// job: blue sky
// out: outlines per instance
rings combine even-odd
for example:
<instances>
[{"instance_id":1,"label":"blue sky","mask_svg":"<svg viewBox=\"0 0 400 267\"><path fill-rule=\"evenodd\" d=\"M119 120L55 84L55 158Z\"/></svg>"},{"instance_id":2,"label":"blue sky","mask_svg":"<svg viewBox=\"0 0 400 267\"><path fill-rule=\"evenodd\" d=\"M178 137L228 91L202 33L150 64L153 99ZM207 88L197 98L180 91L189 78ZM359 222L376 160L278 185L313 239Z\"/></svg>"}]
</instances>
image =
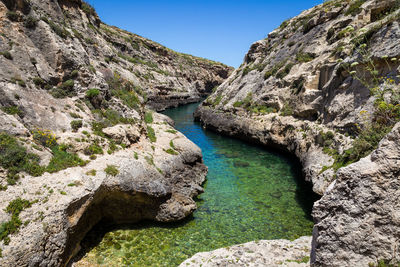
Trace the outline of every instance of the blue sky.
<instances>
[{"instance_id":1,"label":"blue sky","mask_svg":"<svg viewBox=\"0 0 400 267\"><path fill-rule=\"evenodd\" d=\"M88 0L95 8L102 20L106 23L127 30L162 44L176 51L190 54L218 61L237 68L241 63L251 44L256 41L264 38L284 20L297 15L302 11L321 3L323 0L289 0L283 1L273 0L143 0Z\"/></svg>"}]
</instances>

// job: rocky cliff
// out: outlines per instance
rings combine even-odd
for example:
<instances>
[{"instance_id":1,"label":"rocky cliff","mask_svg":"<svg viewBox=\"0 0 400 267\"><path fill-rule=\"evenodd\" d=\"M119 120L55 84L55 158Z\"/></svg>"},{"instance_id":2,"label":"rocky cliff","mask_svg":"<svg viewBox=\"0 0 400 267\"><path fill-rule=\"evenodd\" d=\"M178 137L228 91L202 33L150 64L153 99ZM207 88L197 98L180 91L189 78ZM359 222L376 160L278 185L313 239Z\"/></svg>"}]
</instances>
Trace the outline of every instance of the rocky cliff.
<instances>
[{"instance_id":1,"label":"rocky cliff","mask_svg":"<svg viewBox=\"0 0 400 267\"><path fill-rule=\"evenodd\" d=\"M258 41L252 45L242 65L200 106L195 115L209 129L267 146L274 146L296 155L302 163L305 179L311 182L316 193L324 195L314 208L315 227L311 263L317 266L364 266L379 260L396 262L400 260L397 237L398 225L397 214L400 208L396 200L399 196L396 186L399 167L394 167L398 159L398 146L394 142L398 127L393 128L400 119L399 98L399 70L400 1L332 0L303 12L298 16L284 22L264 40Z\"/></svg>"},{"instance_id":2,"label":"rocky cliff","mask_svg":"<svg viewBox=\"0 0 400 267\"><path fill-rule=\"evenodd\" d=\"M173 122L148 108L158 110L198 100L222 82L231 72L231 68L215 62L175 52L154 42L114 27L103 24L92 7L81 0L1 0L0 5L0 221L0 266L66 266L79 250L79 242L96 223L125 223L148 219L160 221L172 221L179 220L190 214L196 207L193 197L201 192L207 169L203 163L200 149L172 128Z\"/></svg>"}]
</instances>

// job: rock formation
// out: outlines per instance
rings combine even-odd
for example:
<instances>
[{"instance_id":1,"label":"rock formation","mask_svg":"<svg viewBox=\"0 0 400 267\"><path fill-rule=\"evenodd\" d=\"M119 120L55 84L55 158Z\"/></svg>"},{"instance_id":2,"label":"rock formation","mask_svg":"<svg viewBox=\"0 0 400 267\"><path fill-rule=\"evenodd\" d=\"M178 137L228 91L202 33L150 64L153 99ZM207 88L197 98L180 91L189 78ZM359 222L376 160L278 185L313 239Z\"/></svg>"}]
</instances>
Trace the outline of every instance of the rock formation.
<instances>
[{"instance_id":1,"label":"rock formation","mask_svg":"<svg viewBox=\"0 0 400 267\"><path fill-rule=\"evenodd\" d=\"M231 68L215 62L175 52L159 44L101 22L93 8L82 0L1 0L0 5L0 206L0 266L65 266L79 250L79 244L87 232L97 223L127 223L147 219L166 222L183 219L197 207L192 198L201 192L207 169L203 163L200 149L182 135L174 130L170 119L154 112L150 108L158 110L198 100L217 86L230 74Z\"/></svg>"},{"instance_id":2,"label":"rock formation","mask_svg":"<svg viewBox=\"0 0 400 267\"><path fill-rule=\"evenodd\" d=\"M324 196L316 204L313 212L315 223L311 264L317 266L363 266L380 261L396 263L400 260L398 233L399 192L396 188L398 177L398 146L395 142L399 126L393 127L400 119L399 100L399 67L400 1L355 0L351 1L333 0L317 6L285 22L265 39L253 44L242 65L200 106L195 115L205 126L218 132L268 146L274 146L296 155L302 163L305 179L312 182L314 192Z\"/></svg>"},{"instance_id":3,"label":"rock formation","mask_svg":"<svg viewBox=\"0 0 400 267\"><path fill-rule=\"evenodd\" d=\"M234 267L247 266L264 266L275 267L279 266L296 267L309 266L311 238L309 237L302 237L294 241L282 240L267 240L255 241L244 244L219 249L212 252L199 253L184 262L180 265L182 267L189 266L230 266Z\"/></svg>"}]
</instances>

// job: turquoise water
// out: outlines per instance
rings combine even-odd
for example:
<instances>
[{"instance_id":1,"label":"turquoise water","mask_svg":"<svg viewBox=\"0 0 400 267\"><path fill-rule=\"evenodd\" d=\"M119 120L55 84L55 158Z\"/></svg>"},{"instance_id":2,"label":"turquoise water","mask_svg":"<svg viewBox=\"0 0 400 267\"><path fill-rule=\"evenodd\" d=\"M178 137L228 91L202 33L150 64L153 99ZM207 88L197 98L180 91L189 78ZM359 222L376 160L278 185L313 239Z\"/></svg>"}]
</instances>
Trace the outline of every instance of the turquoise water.
<instances>
[{"instance_id":1,"label":"turquoise water","mask_svg":"<svg viewBox=\"0 0 400 267\"><path fill-rule=\"evenodd\" d=\"M297 162L280 154L208 131L203 130L199 124L193 122L193 113L198 104L191 104L163 112L174 120L178 129L202 149L205 163L209 169L204 193L199 196L197 201L198 209L191 217L179 223L163 224L148 222L109 232L105 235L100 243L85 256L84 261L102 266L176 266L186 259L198 252L211 250L235 244L264 239L295 239L304 235L311 235L313 225L310 214L315 197L309 185L304 184L299 171L300 167Z\"/></svg>"}]
</instances>

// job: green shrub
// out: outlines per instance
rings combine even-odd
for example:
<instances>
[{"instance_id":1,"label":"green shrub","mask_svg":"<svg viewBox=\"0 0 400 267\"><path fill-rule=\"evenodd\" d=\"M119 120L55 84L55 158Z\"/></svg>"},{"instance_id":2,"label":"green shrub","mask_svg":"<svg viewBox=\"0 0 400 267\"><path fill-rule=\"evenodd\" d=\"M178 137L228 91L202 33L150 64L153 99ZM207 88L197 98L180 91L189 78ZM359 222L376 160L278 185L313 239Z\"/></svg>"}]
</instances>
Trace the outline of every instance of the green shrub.
<instances>
[{"instance_id":1,"label":"green shrub","mask_svg":"<svg viewBox=\"0 0 400 267\"><path fill-rule=\"evenodd\" d=\"M283 60L283 61L275 65L264 74L264 78L265 80L277 74L280 69L286 64L287 60Z\"/></svg>"},{"instance_id":2,"label":"green shrub","mask_svg":"<svg viewBox=\"0 0 400 267\"><path fill-rule=\"evenodd\" d=\"M276 77L280 79L284 78L286 76L290 73L291 70L294 65L293 63L288 63L283 70L282 70L276 74Z\"/></svg>"},{"instance_id":3,"label":"green shrub","mask_svg":"<svg viewBox=\"0 0 400 267\"><path fill-rule=\"evenodd\" d=\"M108 126L103 122L99 122L93 121L91 127L92 125L92 130L94 134L102 137L105 137L105 135L102 130Z\"/></svg>"},{"instance_id":4,"label":"green shrub","mask_svg":"<svg viewBox=\"0 0 400 267\"><path fill-rule=\"evenodd\" d=\"M97 172L97 171L93 169L91 170L87 172L86 171L86 175L92 176L96 176Z\"/></svg>"},{"instance_id":5,"label":"green shrub","mask_svg":"<svg viewBox=\"0 0 400 267\"><path fill-rule=\"evenodd\" d=\"M71 112L68 114L73 118L78 119L82 118L79 114Z\"/></svg>"},{"instance_id":6,"label":"green shrub","mask_svg":"<svg viewBox=\"0 0 400 267\"><path fill-rule=\"evenodd\" d=\"M53 97L58 98L62 98L75 95L75 92L73 91L74 85L74 80L67 80L58 88L53 88L52 93Z\"/></svg>"},{"instance_id":7,"label":"green shrub","mask_svg":"<svg viewBox=\"0 0 400 267\"><path fill-rule=\"evenodd\" d=\"M73 120L75 121L71 121L70 125L71 125L72 130L76 132L78 129L82 128L83 124L82 120Z\"/></svg>"},{"instance_id":8,"label":"green shrub","mask_svg":"<svg viewBox=\"0 0 400 267\"><path fill-rule=\"evenodd\" d=\"M37 21L39 21L35 18L31 16L28 16L25 20L24 24L26 28L35 28L37 25Z\"/></svg>"},{"instance_id":9,"label":"green shrub","mask_svg":"<svg viewBox=\"0 0 400 267\"><path fill-rule=\"evenodd\" d=\"M354 0L350 5L345 14L354 16L361 12L361 6L367 1L365 0Z\"/></svg>"},{"instance_id":10,"label":"green shrub","mask_svg":"<svg viewBox=\"0 0 400 267\"><path fill-rule=\"evenodd\" d=\"M8 170L9 178L16 178L17 173L24 171L28 173L33 176L38 176L42 175L44 171L43 167L39 165L40 160L38 156L27 152L26 148L19 144L16 138L9 135L2 133L4 134L0 134L0 166Z\"/></svg>"},{"instance_id":11,"label":"green shrub","mask_svg":"<svg viewBox=\"0 0 400 267\"><path fill-rule=\"evenodd\" d=\"M100 90L95 88L91 88L93 89L88 89L90 90L86 91L86 97L90 99L97 97L100 93Z\"/></svg>"},{"instance_id":12,"label":"green shrub","mask_svg":"<svg viewBox=\"0 0 400 267\"><path fill-rule=\"evenodd\" d=\"M34 84L39 87L44 88L45 85L47 84L42 78L38 77L34 77L33 80Z\"/></svg>"},{"instance_id":13,"label":"green shrub","mask_svg":"<svg viewBox=\"0 0 400 267\"><path fill-rule=\"evenodd\" d=\"M13 58L10 52L8 51L2 51L4 52L0 52L0 55L3 55L6 59L13 60Z\"/></svg>"},{"instance_id":14,"label":"green shrub","mask_svg":"<svg viewBox=\"0 0 400 267\"><path fill-rule=\"evenodd\" d=\"M84 154L89 155L100 154L104 154L102 147L97 144L91 144L89 147L85 148L84 153Z\"/></svg>"},{"instance_id":15,"label":"green shrub","mask_svg":"<svg viewBox=\"0 0 400 267\"><path fill-rule=\"evenodd\" d=\"M170 142L171 143L169 143L171 148L175 150L176 149L174 144L172 139Z\"/></svg>"},{"instance_id":16,"label":"green shrub","mask_svg":"<svg viewBox=\"0 0 400 267\"><path fill-rule=\"evenodd\" d=\"M178 154L174 149L170 148L164 151L167 153L173 155L178 155Z\"/></svg>"},{"instance_id":17,"label":"green shrub","mask_svg":"<svg viewBox=\"0 0 400 267\"><path fill-rule=\"evenodd\" d=\"M119 174L119 170L118 170L117 166L113 165L107 165L107 166L104 170L107 175L116 176Z\"/></svg>"},{"instance_id":18,"label":"green shrub","mask_svg":"<svg viewBox=\"0 0 400 267\"><path fill-rule=\"evenodd\" d=\"M19 20L19 17L18 13L17 13L13 11L7 11L6 15L8 19L15 22Z\"/></svg>"},{"instance_id":19,"label":"green shrub","mask_svg":"<svg viewBox=\"0 0 400 267\"><path fill-rule=\"evenodd\" d=\"M154 123L153 122L153 116L152 112L146 112L144 118L145 122L148 124Z\"/></svg>"},{"instance_id":20,"label":"green shrub","mask_svg":"<svg viewBox=\"0 0 400 267\"><path fill-rule=\"evenodd\" d=\"M8 106L10 107L5 107L1 108L4 112L10 115L17 115L21 117L23 116L23 112L20 110L18 106Z\"/></svg>"},{"instance_id":21,"label":"green shrub","mask_svg":"<svg viewBox=\"0 0 400 267\"><path fill-rule=\"evenodd\" d=\"M243 104L243 102L241 101L236 101L233 105L233 107L237 108L242 106Z\"/></svg>"},{"instance_id":22,"label":"green shrub","mask_svg":"<svg viewBox=\"0 0 400 267\"><path fill-rule=\"evenodd\" d=\"M134 154L134 157L137 161L139 158L138 153L136 151Z\"/></svg>"},{"instance_id":23,"label":"green shrub","mask_svg":"<svg viewBox=\"0 0 400 267\"><path fill-rule=\"evenodd\" d=\"M313 54L309 53L305 53L299 52L296 56L296 60L300 62L306 63L311 61L314 60L315 56Z\"/></svg>"},{"instance_id":24,"label":"green shrub","mask_svg":"<svg viewBox=\"0 0 400 267\"><path fill-rule=\"evenodd\" d=\"M156 142L157 140L154 129L152 127L148 126L147 127L147 135L151 142Z\"/></svg>"},{"instance_id":25,"label":"green shrub","mask_svg":"<svg viewBox=\"0 0 400 267\"><path fill-rule=\"evenodd\" d=\"M79 75L79 70L73 70L70 74L69 76L73 79L76 79Z\"/></svg>"},{"instance_id":26,"label":"green shrub","mask_svg":"<svg viewBox=\"0 0 400 267\"><path fill-rule=\"evenodd\" d=\"M72 167L80 166L84 166L88 163L81 159L80 159L78 155L71 153L70 153L66 151L67 147L64 145L59 145L61 146L56 146L52 148L53 157L50 162L46 169L49 173L53 173Z\"/></svg>"},{"instance_id":27,"label":"green shrub","mask_svg":"<svg viewBox=\"0 0 400 267\"><path fill-rule=\"evenodd\" d=\"M86 1L82 1L82 6L81 4L82 11L84 11L87 15L91 15L92 16L96 15L95 9L88 3Z\"/></svg>"},{"instance_id":28,"label":"green shrub","mask_svg":"<svg viewBox=\"0 0 400 267\"><path fill-rule=\"evenodd\" d=\"M47 20L47 22L52 30L59 36L64 39L66 39L72 35L64 28L65 27L60 26L55 23L51 21Z\"/></svg>"},{"instance_id":29,"label":"green shrub","mask_svg":"<svg viewBox=\"0 0 400 267\"><path fill-rule=\"evenodd\" d=\"M33 203L23 199L19 198L17 198L9 203L5 211L11 215L11 219L9 221L5 222L0 225L0 239L5 243L3 244L8 244L10 241L9 235L18 232L19 229L22 224L22 222L19 217L20 213L25 209L30 208Z\"/></svg>"},{"instance_id":30,"label":"green shrub","mask_svg":"<svg viewBox=\"0 0 400 267\"><path fill-rule=\"evenodd\" d=\"M169 129L165 131L169 133L176 134L177 132L177 131L172 129Z\"/></svg>"},{"instance_id":31,"label":"green shrub","mask_svg":"<svg viewBox=\"0 0 400 267\"><path fill-rule=\"evenodd\" d=\"M38 128L32 131L33 139L39 144L43 146L51 148L56 145L57 145L56 136L56 135L49 130L39 129Z\"/></svg>"},{"instance_id":32,"label":"green shrub","mask_svg":"<svg viewBox=\"0 0 400 267\"><path fill-rule=\"evenodd\" d=\"M282 107L282 109L280 111L282 116L292 116L293 114L293 110L291 106L287 103Z\"/></svg>"}]
</instances>

